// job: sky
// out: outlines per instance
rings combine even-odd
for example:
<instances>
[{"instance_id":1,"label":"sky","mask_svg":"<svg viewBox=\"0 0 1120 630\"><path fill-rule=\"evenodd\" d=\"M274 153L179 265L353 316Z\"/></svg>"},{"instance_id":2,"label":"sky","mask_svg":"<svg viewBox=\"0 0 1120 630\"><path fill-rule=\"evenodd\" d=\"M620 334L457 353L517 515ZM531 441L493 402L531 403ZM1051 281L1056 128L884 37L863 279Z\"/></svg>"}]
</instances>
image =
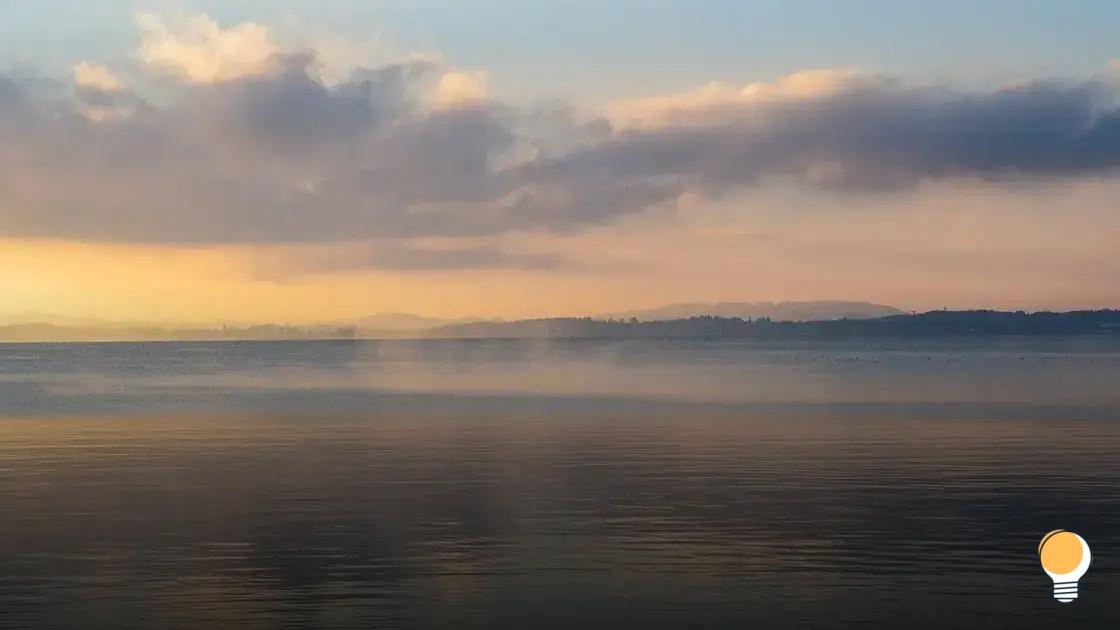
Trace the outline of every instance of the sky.
<instances>
[{"instance_id":1,"label":"sky","mask_svg":"<svg viewBox=\"0 0 1120 630\"><path fill-rule=\"evenodd\" d=\"M591 314L697 301L868 300L910 310L943 308L1065 309L1120 305L1120 178L1120 48L1114 43L1120 8L1116 2L583 0L87 1L0 0L0 316L31 312L131 321L316 323L381 312L512 318Z\"/></svg>"}]
</instances>

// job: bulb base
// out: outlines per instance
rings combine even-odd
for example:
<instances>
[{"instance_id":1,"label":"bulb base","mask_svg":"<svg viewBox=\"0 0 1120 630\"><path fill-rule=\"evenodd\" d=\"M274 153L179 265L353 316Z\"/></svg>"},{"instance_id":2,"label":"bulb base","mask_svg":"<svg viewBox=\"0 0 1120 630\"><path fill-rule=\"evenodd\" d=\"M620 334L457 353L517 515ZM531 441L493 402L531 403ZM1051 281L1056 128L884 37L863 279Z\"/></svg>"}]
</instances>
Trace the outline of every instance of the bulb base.
<instances>
[{"instance_id":1,"label":"bulb base","mask_svg":"<svg viewBox=\"0 0 1120 630\"><path fill-rule=\"evenodd\" d=\"M1072 602L1078 598L1078 582L1055 582L1054 587L1054 598L1058 601L1064 603Z\"/></svg>"}]
</instances>

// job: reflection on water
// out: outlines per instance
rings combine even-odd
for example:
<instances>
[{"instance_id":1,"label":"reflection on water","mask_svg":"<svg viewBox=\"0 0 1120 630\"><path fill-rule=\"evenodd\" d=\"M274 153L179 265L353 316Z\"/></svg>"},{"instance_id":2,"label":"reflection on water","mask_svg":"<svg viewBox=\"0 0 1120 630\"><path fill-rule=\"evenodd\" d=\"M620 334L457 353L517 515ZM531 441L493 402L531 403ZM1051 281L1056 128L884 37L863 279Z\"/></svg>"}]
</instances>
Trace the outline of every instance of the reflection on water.
<instances>
[{"instance_id":1,"label":"reflection on water","mask_svg":"<svg viewBox=\"0 0 1120 630\"><path fill-rule=\"evenodd\" d=\"M0 627L638 627L642 628L864 625L870 627L1101 627L1112 620L1120 585L1120 401L1116 400L1120 358L1115 346L1084 343L779 347L655 341L649 342L446 342L0 346ZM1059 607L1034 552L1042 533L1060 527L1079 531L1093 546L1094 560L1076 604Z\"/></svg>"}]
</instances>

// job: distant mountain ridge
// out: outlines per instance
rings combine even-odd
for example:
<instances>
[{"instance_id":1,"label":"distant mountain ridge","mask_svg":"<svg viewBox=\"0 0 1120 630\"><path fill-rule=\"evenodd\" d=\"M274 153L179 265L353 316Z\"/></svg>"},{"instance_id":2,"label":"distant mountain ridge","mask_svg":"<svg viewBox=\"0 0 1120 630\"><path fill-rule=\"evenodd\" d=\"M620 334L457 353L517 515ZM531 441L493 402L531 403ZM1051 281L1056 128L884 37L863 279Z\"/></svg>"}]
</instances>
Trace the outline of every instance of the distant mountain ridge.
<instances>
[{"instance_id":1,"label":"distant mountain ridge","mask_svg":"<svg viewBox=\"0 0 1120 630\"><path fill-rule=\"evenodd\" d=\"M448 325L482 322L487 321L495 322L502 320L473 317L453 318L449 319L432 317L400 312L390 312L370 315L347 320L340 320L324 324L324 326L349 326L366 331L404 332L429 330Z\"/></svg>"},{"instance_id":2,"label":"distant mountain ridge","mask_svg":"<svg viewBox=\"0 0 1120 630\"><path fill-rule=\"evenodd\" d=\"M708 316L729 318L752 319L767 318L780 321L815 321L820 320L877 318L901 314L905 312L891 306L859 301L805 301L801 302L722 302L713 304L699 303L677 303L653 309L629 311L599 315L594 319L609 320L614 319L648 321L663 321Z\"/></svg>"},{"instance_id":3,"label":"distant mountain ridge","mask_svg":"<svg viewBox=\"0 0 1120 630\"><path fill-rule=\"evenodd\" d=\"M894 337L981 336L1019 335L1023 336L1090 335L1120 336L1120 310L1028 313L1027 312L975 311L934 311L921 314L901 314L880 318L817 320L800 322L771 320L766 318L750 320L707 316L662 321L598 320L587 318L558 318L495 323L482 323L448 326L430 332L430 336L450 338L502 338L667 339L671 338L698 339L773 339L780 340Z\"/></svg>"},{"instance_id":4,"label":"distant mountain ridge","mask_svg":"<svg viewBox=\"0 0 1120 630\"><path fill-rule=\"evenodd\" d=\"M712 304L700 303L676 303L653 309L627 311L593 316L596 320L635 319L642 321L661 321L706 316L749 319L767 318L785 321L808 321L832 319L860 319L902 314L901 310L890 306L860 301L805 301L801 302L724 302ZM505 323L502 319L477 317L441 318L399 312L386 312L361 317L325 322L319 326L342 327L355 327L360 333L401 333L430 331L450 326L470 324L492 324Z\"/></svg>"}]
</instances>

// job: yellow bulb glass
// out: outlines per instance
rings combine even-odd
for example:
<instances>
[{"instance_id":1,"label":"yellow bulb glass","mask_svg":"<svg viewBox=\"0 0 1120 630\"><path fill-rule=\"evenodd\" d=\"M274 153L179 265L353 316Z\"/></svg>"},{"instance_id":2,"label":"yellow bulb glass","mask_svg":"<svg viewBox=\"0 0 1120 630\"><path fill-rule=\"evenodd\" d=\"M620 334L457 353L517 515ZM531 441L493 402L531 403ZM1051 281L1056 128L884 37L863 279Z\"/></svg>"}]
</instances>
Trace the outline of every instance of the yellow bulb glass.
<instances>
[{"instance_id":1,"label":"yellow bulb glass","mask_svg":"<svg viewBox=\"0 0 1120 630\"><path fill-rule=\"evenodd\" d=\"M1041 562L1044 569L1053 574L1067 574L1075 570L1079 565L1083 556L1083 550L1081 541L1074 533L1058 530L1047 535L1040 544L1039 551Z\"/></svg>"}]
</instances>

